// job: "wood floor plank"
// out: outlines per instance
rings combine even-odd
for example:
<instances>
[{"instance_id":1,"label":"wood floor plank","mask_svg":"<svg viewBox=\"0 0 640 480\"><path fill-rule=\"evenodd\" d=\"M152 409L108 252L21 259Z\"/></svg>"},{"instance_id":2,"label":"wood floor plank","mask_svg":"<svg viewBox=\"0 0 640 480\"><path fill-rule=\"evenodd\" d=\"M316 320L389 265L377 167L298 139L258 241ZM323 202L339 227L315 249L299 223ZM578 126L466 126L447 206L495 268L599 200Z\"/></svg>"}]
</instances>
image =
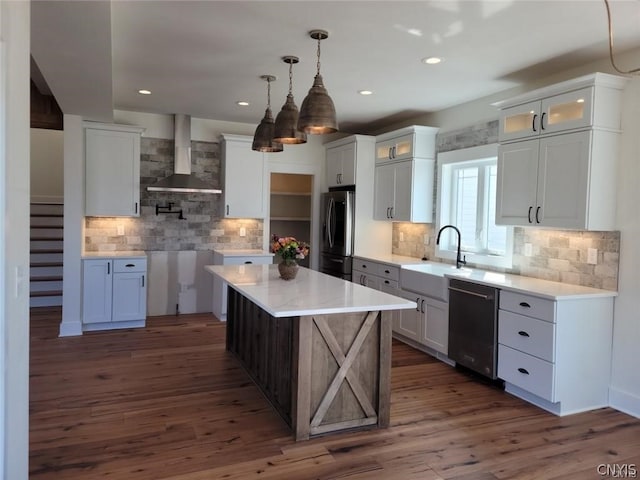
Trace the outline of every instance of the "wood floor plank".
<instances>
[{"instance_id":1,"label":"wood floor plank","mask_svg":"<svg viewBox=\"0 0 640 480\"><path fill-rule=\"evenodd\" d=\"M342 433L298 443L233 356L224 351L225 325L210 315L187 315L149 318L147 328L93 333L77 337L58 338L61 308L39 308L32 311L30 382L30 480L173 480L234 479L303 480L309 479L390 480L546 480L603 478L596 470L598 464L640 464L640 420L608 408L559 418L394 340L392 354L391 428Z\"/></svg>"}]
</instances>

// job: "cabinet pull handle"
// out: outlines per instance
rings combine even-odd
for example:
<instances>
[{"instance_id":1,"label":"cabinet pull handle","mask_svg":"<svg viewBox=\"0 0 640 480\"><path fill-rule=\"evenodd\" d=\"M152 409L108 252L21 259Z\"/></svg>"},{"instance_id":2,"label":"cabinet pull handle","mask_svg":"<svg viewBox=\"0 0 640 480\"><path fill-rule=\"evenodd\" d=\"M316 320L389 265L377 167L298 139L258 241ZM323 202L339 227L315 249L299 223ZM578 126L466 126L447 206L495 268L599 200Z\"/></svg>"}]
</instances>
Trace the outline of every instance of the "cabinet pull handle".
<instances>
[{"instance_id":1,"label":"cabinet pull handle","mask_svg":"<svg viewBox=\"0 0 640 480\"><path fill-rule=\"evenodd\" d=\"M543 112L541 116L540 125L540 131L545 130L544 124L544 120L546 113L547 112Z\"/></svg>"},{"instance_id":2,"label":"cabinet pull handle","mask_svg":"<svg viewBox=\"0 0 640 480\"><path fill-rule=\"evenodd\" d=\"M541 207L539 205L536 209L535 220L536 218L536 223L540 223L539 216L539 212Z\"/></svg>"},{"instance_id":3,"label":"cabinet pull handle","mask_svg":"<svg viewBox=\"0 0 640 480\"><path fill-rule=\"evenodd\" d=\"M254 262L250 261L245 261L244 264L251 264Z\"/></svg>"},{"instance_id":4,"label":"cabinet pull handle","mask_svg":"<svg viewBox=\"0 0 640 480\"><path fill-rule=\"evenodd\" d=\"M393 147L389 147L388 152L388 158L390 159L394 158L392 156L392 153Z\"/></svg>"},{"instance_id":5,"label":"cabinet pull handle","mask_svg":"<svg viewBox=\"0 0 640 480\"><path fill-rule=\"evenodd\" d=\"M145 285L145 277L146 276L142 275L142 287L146 286Z\"/></svg>"},{"instance_id":6,"label":"cabinet pull handle","mask_svg":"<svg viewBox=\"0 0 640 480\"><path fill-rule=\"evenodd\" d=\"M363 274L362 276L361 285L365 286L366 282L366 277L367 279L366 275Z\"/></svg>"},{"instance_id":7,"label":"cabinet pull handle","mask_svg":"<svg viewBox=\"0 0 640 480\"><path fill-rule=\"evenodd\" d=\"M532 128L533 132L537 132L535 125L536 120L538 116L537 114L534 114L532 121Z\"/></svg>"},{"instance_id":8,"label":"cabinet pull handle","mask_svg":"<svg viewBox=\"0 0 640 480\"><path fill-rule=\"evenodd\" d=\"M135 213L138 214L138 202L135 202Z\"/></svg>"},{"instance_id":9,"label":"cabinet pull handle","mask_svg":"<svg viewBox=\"0 0 640 480\"><path fill-rule=\"evenodd\" d=\"M363 264L362 267L364 269L368 268L367 267L367 265Z\"/></svg>"},{"instance_id":10,"label":"cabinet pull handle","mask_svg":"<svg viewBox=\"0 0 640 480\"><path fill-rule=\"evenodd\" d=\"M526 337L530 337L530 336L527 332L523 331L519 331L518 334L521 336Z\"/></svg>"},{"instance_id":11,"label":"cabinet pull handle","mask_svg":"<svg viewBox=\"0 0 640 480\"><path fill-rule=\"evenodd\" d=\"M129 268L134 267L135 267L135 264L133 264L129 263L129 264L124 265Z\"/></svg>"},{"instance_id":12,"label":"cabinet pull handle","mask_svg":"<svg viewBox=\"0 0 640 480\"><path fill-rule=\"evenodd\" d=\"M107 265L107 275L111 274L110 273L110 262L108 262Z\"/></svg>"},{"instance_id":13,"label":"cabinet pull handle","mask_svg":"<svg viewBox=\"0 0 640 480\"><path fill-rule=\"evenodd\" d=\"M390 283L389 280L385 280L384 282L385 284L389 284Z\"/></svg>"},{"instance_id":14,"label":"cabinet pull handle","mask_svg":"<svg viewBox=\"0 0 640 480\"><path fill-rule=\"evenodd\" d=\"M226 215L229 215L229 206L227 203L226 208Z\"/></svg>"},{"instance_id":15,"label":"cabinet pull handle","mask_svg":"<svg viewBox=\"0 0 640 480\"><path fill-rule=\"evenodd\" d=\"M416 304L417 304L416 308L416 312L420 312L420 301L419 303L420 298L418 296L416 299Z\"/></svg>"},{"instance_id":16,"label":"cabinet pull handle","mask_svg":"<svg viewBox=\"0 0 640 480\"><path fill-rule=\"evenodd\" d=\"M385 271L386 274L390 274L390 272L387 268Z\"/></svg>"},{"instance_id":17,"label":"cabinet pull handle","mask_svg":"<svg viewBox=\"0 0 640 480\"><path fill-rule=\"evenodd\" d=\"M519 305L524 308L531 308L530 304L529 304L526 302L520 302Z\"/></svg>"},{"instance_id":18,"label":"cabinet pull handle","mask_svg":"<svg viewBox=\"0 0 640 480\"><path fill-rule=\"evenodd\" d=\"M532 223L531 215L533 207L531 206L530 205L528 212L528 222L531 223Z\"/></svg>"},{"instance_id":19,"label":"cabinet pull handle","mask_svg":"<svg viewBox=\"0 0 640 480\"><path fill-rule=\"evenodd\" d=\"M390 207L387 207L386 218L390 218L389 211L390 211Z\"/></svg>"},{"instance_id":20,"label":"cabinet pull handle","mask_svg":"<svg viewBox=\"0 0 640 480\"><path fill-rule=\"evenodd\" d=\"M519 369L518 367L518 371L523 374L528 375L529 375L529 372L524 368L520 367Z\"/></svg>"},{"instance_id":21,"label":"cabinet pull handle","mask_svg":"<svg viewBox=\"0 0 640 480\"><path fill-rule=\"evenodd\" d=\"M425 313L424 304L425 304L425 300L423 298L421 301L421 313Z\"/></svg>"},{"instance_id":22,"label":"cabinet pull handle","mask_svg":"<svg viewBox=\"0 0 640 480\"><path fill-rule=\"evenodd\" d=\"M390 207L390 218L394 218L394 211L393 213L394 207Z\"/></svg>"}]
</instances>

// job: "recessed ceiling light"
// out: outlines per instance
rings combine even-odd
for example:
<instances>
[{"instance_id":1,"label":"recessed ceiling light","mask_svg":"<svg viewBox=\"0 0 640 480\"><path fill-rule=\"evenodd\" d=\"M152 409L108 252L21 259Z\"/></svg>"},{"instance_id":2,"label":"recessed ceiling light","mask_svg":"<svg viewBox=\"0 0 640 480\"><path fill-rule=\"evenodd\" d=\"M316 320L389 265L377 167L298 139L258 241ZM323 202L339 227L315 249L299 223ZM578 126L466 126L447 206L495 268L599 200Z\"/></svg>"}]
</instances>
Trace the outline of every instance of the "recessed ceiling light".
<instances>
[{"instance_id":1,"label":"recessed ceiling light","mask_svg":"<svg viewBox=\"0 0 640 480\"><path fill-rule=\"evenodd\" d=\"M360 90L358 93L362 95L372 95L373 93L372 91L368 90Z\"/></svg>"},{"instance_id":2,"label":"recessed ceiling light","mask_svg":"<svg viewBox=\"0 0 640 480\"><path fill-rule=\"evenodd\" d=\"M138 93L144 95L150 95L152 92L149 90L145 89L142 89L138 90Z\"/></svg>"},{"instance_id":3,"label":"recessed ceiling light","mask_svg":"<svg viewBox=\"0 0 640 480\"><path fill-rule=\"evenodd\" d=\"M441 58L437 57L427 57L422 60L423 63L432 65L440 63L442 60Z\"/></svg>"},{"instance_id":4,"label":"recessed ceiling light","mask_svg":"<svg viewBox=\"0 0 640 480\"><path fill-rule=\"evenodd\" d=\"M240 106L249 106L249 102L245 101L237 101L236 104Z\"/></svg>"}]
</instances>

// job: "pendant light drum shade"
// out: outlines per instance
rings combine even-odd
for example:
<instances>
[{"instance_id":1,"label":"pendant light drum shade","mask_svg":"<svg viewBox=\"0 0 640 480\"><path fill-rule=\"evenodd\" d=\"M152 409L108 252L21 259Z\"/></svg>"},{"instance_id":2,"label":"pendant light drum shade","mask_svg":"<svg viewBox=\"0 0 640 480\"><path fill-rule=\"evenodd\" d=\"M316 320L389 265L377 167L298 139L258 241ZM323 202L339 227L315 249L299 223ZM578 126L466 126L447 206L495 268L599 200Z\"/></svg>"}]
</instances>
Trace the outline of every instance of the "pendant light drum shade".
<instances>
[{"instance_id":1,"label":"pendant light drum shade","mask_svg":"<svg viewBox=\"0 0 640 480\"><path fill-rule=\"evenodd\" d=\"M313 30L309 33L310 37L318 41L317 56L317 72L312 86L302 104L298 120L298 129L309 134L326 134L336 132L338 129L335 107L324 85L322 76L320 73L320 41L324 39L328 38L328 32L321 30Z\"/></svg>"},{"instance_id":2,"label":"pendant light drum shade","mask_svg":"<svg viewBox=\"0 0 640 480\"><path fill-rule=\"evenodd\" d=\"M263 152L283 152L283 144L274 141L274 121L270 106L270 82L275 80L277 77L270 75L263 75L259 77L268 82L268 100L264 118L260 122L255 131L251 150Z\"/></svg>"},{"instance_id":3,"label":"pendant light drum shade","mask_svg":"<svg viewBox=\"0 0 640 480\"><path fill-rule=\"evenodd\" d=\"M299 62L298 57L292 56L286 56L282 58L284 62L289 64L289 91L285 103L276 118L275 122L274 137L274 141L284 144L301 144L307 142L306 133L297 129L299 114L298 108L295 104L292 92L292 65Z\"/></svg>"}]
</instances>

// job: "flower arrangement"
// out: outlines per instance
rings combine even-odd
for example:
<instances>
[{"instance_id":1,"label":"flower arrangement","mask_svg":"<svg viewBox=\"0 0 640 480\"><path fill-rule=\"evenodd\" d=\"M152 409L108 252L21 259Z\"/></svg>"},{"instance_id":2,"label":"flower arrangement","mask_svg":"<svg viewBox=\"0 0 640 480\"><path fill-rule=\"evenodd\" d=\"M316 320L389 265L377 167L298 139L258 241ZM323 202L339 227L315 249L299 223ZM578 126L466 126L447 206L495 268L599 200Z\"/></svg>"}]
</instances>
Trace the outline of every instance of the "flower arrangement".
<instances>
[{"instance_id":1,"label":"flower arrangement","mask_svg":"<svg viewBox=\"0 0 640 480\"><path fill-rule=\"evenodd\" d=\"M300 241L293 237L278 237L275 233L272 237L271 247L271 251L282 258L287 263L295 262L296 259L304 259L309 253L309 245L304 242Z\"/></svg>"}]
</instances>

